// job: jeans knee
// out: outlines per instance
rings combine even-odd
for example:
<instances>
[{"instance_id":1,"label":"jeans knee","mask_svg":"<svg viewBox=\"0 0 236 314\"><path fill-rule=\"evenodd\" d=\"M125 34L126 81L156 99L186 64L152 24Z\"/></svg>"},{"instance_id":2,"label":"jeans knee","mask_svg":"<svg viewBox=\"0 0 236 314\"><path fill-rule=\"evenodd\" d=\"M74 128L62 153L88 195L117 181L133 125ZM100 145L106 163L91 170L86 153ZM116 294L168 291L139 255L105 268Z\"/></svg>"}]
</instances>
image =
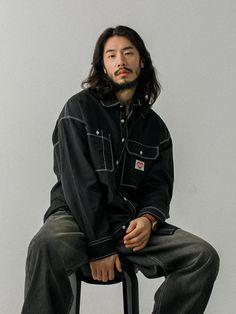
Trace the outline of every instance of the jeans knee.
<instances>
[{"instance_id":1,"label":"jeans knee","mask_svg":"<svg viewBox=\"0 0 236 314\"><path fill-rule=\"evenodd\" d=\"M39 252L43 252L47 250L49 248L54 246L55 248L55 240L53 234L49 232L38 232L32 239L29 244L28 249L28 256L33 256L38 255Z\"/></svg>"},{"instance_id":2,"label":"jeans knee","mask_svg":"<svg viewBox=\"0 0 236 314\"><path fill-rule=\"evenodd\" d=\"M210 258L211 262L212 272L214 272L216 278L217 276L219 271L220 259L218 254L216 250L211 245L211 249Z\"/></svg>"},{"instance_id":3,"label":"jeans knee","mask_svg":"<svg viewBox=\"0 0 236 314\"><path fill-rule=\"evenodd\" d=\"M204 267L204 270L205 268L207 274L214 279L216 278L219 270L220 259L218 254L214 247L212 246L208 243L204 241L200 247L199 248L199 259Z\"/></svg>"}]
</instances>

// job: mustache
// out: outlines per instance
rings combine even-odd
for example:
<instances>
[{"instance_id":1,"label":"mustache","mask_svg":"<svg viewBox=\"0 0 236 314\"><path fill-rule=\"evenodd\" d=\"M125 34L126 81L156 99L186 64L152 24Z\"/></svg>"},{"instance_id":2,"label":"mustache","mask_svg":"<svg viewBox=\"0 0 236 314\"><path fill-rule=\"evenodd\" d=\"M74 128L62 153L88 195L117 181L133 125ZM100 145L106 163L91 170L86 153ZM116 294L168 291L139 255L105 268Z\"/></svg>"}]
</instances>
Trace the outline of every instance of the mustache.
<instances>
[{"instance_id":1,"label":"mustache","mask_svg":"<svg viewBox=\"0 0 236 314\"><path fill-rule=\"evenodd\" d=\"M120 72L125 70L127 72L132 72L132 70L128 68L124 67L123 68L118 70L114 73L116 77L117 76L120 74Z\"/></svg>"}]
</instances>

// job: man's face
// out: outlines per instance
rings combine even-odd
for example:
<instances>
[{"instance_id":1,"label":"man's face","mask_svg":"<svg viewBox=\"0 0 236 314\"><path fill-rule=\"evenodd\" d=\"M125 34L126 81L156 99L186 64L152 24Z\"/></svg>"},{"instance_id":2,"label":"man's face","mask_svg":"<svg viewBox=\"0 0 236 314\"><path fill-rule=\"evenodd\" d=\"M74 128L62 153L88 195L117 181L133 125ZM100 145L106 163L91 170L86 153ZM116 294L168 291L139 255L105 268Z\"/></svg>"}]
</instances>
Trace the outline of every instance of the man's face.
<instances>
[{"instance_id":1,"label":"man's face","mask_svg":"<svg viewBox=\"0 0 236 314\"><path fill-rule=\"evenodd\" d=\"M105 44L103 53L104 71L115 84L123 85L135 81L139 75L140 71L143 66L143 62L140 60L140 56L138 51L134 45L125 37L121 36L113 36L108 39Z\"/></svg>"}]
</instances>

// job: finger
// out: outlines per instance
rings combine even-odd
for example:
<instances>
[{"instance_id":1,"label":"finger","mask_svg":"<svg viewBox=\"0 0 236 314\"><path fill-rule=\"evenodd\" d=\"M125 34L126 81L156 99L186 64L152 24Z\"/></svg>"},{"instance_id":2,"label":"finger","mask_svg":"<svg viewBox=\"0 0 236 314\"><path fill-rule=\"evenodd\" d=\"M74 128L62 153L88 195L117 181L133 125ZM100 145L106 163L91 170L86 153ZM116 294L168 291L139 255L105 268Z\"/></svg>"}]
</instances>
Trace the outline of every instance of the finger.
<instances>
[{"instance_id":1,"label":"finger","mask_svg":"<svg viewBox=\"0 0 236 314\"><path fill-rule=\"evenodd\" d=\"M144 237L142 233L141 233L137 236L132 238L127 240L126 238L125 242L124 240L125 244L132 244L142 242L144 239Z\"/></svg>"},{"instance_id":2,"label":"finger","mask_svg":"<svg viewBox=\"0 0 236 314\"><path fill-rule=\"evenodd\" d=\"M94 280L97 280L97 272L95 268L90 266L92 277Z\"/></svg>"},{"instance_id":3,"label":"finger","mask_svg":"<svg viewBox=\"0 0 236 314\"><path fill-rule=\"evenodd\" d=\"M122 266L118 255L115 261L115 265L116 269L120 272L122 272Z\"/></svg>"},{"instance_id":4,"label":"finger","mask_svg":"<svg viewBox=\"0 0 236 314\"><path fill-rule=\"evenodd\" d=\"M146 246L146 243L144 243L141 245L133 248L134 253L135 252L138 251L142 249Z\"/></svg>"},{"instance_id":5,"label":"finger","mask_svg":"<svg viewBox=\"0 0 236 314\"><path fill-rule=\"evenodd\" d=\"M135 227L135 228L124 236L124 239L128 239L133 237L141 233L146 233L147 231L145 227L141 224L137 224L136 222Z\"/></svg>"},{"instance_id":6,"label":"finger","mask_svg":"<svg viewBox=\"0 0 236 314\"><path fill-rule=\"evenodd\" d=\"M107 271L104 270L102 273L102 280L103 282L107 282L108 280L108 276L109 276Z\"/></svg>"},{"instance_id":7,"label":"finger","mask_svg":"<svg viewBox=\"0 0 236 314\"><path fill-rule=\"evenodd\" d=\"M135 243L130 244L126 244L125 247L128 248L133 248L138 247L142 245L143 245L144 241L140 241Z\"/></svg>"},{"instance_id":8,"label":"finger","mask_svg":"<svg viewBox=\"0 0 236 314\"><path fill-rule=\"evenodd\" d=\"M101 271L97 271L97 273L96 280L101 281L102 279L102 272Z\"/></svg>"},{"instance_id":9,"label":"finger","mask_svg":"<svg viewBox=\"0 0 236 314\"><path fill-rule=\"evenodd\" d=\"M133 242L135 241L131 242L131 241L128 243L124 245L128 248L141 246L143 243L147 243L147 239L148 241L147 237L143 237L143 236L139 238L138 237L137 241Z\"/></svg>"},{"instance_id":10,"label":"finger","mask_svg":"<svg viewBox=\"0 0 236 314\"><path fill-rule=\"evenodd\" d=\"M135 220L132 220L129 225L126 231L126 233L128 233L132 231L136 228L136 224L137 224Z\"/></svg>"},{"instance_id":11,"label":"finger","mask_svg":"<svg viewBox=\"0 0 236 314\"><path fill-rule=\"evenodd\" d=\"M125 234L124 241L128 241L142 234L142 230L141 232L139 229L134 229L133 231L126 235Z\"/></svg>"},{"instance_id":12,"label":"finger","mask_svg":"<svg viewBox=\"0 0 236 314\"><path fill-rule=\"evenodd\" d=\"M110 280L114 280L115 276L114 269L110 269L108 273L108 279Z\"/></svg>"}]
</instances>

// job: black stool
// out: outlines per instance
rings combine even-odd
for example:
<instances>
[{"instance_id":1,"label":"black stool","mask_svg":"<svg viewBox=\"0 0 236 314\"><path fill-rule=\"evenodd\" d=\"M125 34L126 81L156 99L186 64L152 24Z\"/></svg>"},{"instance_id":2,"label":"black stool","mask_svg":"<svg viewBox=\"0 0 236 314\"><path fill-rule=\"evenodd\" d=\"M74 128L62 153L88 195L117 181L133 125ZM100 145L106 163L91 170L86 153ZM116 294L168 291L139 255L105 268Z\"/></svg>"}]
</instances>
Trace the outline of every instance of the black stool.
<instances>
[{"instance_id":1,"label":"black stool","mask_svg":"<svg viewBox=\"0 0 236 314\"><path fill-rule=\"evenodd\" d=\"M76 272L77 287L76 292L77 290L76 297L76 314L80 314L80 309L81 287L81 282L83 281L90 284L103 285L108 285L117 283L122 282L123 290L123 296L124 314L139 314L139 306L138 285L138 281L136 275L137 270L135 268L130 262L126 261L122 263L122 273L117 273L115 279L111 281L105 282L95 280L91 277L91 273L89 268L84 267L80 270Z\"/></svg>"}]
</instances>

